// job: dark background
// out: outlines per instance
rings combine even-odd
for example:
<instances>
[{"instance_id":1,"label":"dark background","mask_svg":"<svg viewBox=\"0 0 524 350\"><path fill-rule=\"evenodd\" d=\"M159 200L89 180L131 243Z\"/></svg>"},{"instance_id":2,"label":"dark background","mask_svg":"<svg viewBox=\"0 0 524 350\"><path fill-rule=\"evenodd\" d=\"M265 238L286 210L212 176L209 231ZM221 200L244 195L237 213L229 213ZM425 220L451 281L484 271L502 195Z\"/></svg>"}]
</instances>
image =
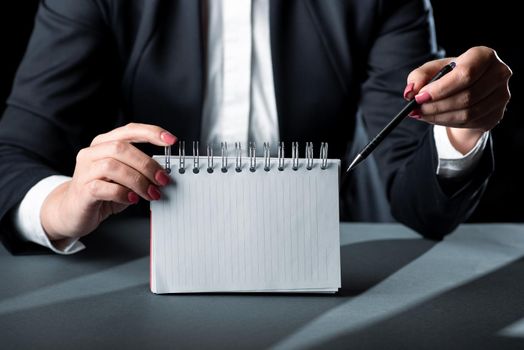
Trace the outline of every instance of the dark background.
<instances>
[{"instance_id":1,"label":"dark background","mask_svg":"<svg viewBox=\"0 0 524 350\"><path fill-rule=\"evenodd\" d=\"M433 0L438 43L447 51L448 56L456 56L473 46L482 45L494 48L502 59L511 67L514 73L510 86L513 96L503 122L493 130L494 148L496 164L496 169L483 199L470 221L493 221L524 222L524 173L522 163L524 159L524 125L522 96L523 82L522 76L524 55L524 41L519 33L522 31L521 12L517 8L518 1L502 0L495 2ZM20 1L3 1L0 11L0 42L2 63L0 65L0 115L4 108L4 102L10 90L14 73L23 54L32 28L33 19L39 0L22 0Z\"/></svg>"}]
</instances>

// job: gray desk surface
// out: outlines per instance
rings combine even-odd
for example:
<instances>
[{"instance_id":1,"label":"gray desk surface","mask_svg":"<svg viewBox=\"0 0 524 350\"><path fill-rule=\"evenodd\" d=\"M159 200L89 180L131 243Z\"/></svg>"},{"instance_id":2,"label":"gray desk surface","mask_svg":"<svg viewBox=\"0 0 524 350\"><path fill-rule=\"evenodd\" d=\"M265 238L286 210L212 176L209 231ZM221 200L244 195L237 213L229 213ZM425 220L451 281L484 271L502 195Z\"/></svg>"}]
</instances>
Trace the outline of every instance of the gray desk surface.
<instances>
[{"instance_id":1,"label":"gray desk surface","mask_svg":"<svg viewBox=\"0 0 524 350\"><path fill-rule=\"evenodd\" d=\"M342 224L341 230L342 290L336 295L280 295L262 294L178 295L156 296L149 291L149 251L148 220L111 222L84 240L88 249L76 255L67 257L52 255L12 256L0 245L0 348L188 348L311 348L448 348L524 348L524 225L464 225L444 241L437 243L421 239L411 231L398 225Z\"/></svg>"}]
</instances>

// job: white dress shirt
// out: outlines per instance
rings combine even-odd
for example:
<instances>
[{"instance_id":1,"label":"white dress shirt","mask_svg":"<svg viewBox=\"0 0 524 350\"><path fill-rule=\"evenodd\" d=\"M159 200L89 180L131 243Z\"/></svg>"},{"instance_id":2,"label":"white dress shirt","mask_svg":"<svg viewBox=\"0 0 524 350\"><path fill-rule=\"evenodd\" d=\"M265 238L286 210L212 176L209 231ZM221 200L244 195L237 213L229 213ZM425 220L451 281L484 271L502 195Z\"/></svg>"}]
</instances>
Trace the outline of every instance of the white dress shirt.
<instances>
[{"instance_id":1,"label":"white dress shirt","mask_svg":"<svg viewBox=\"0 0 524 350\"><path fill-rule=\"evenodd\" d=\"M257 145L267 141L274 145L279 141L278 121L274 88L270 41L269 10L269 0L238 1L234 0L211 1L207 2L209 14L207 47L208 59L207 88L204 102L202 138L210 144L241 142L242 146L253 140Z\"/></svg>"},{"instance_id":2,"label":"white dress shirt","mask_svg":"<svg viewBox=\"0 0 524 350\"><path fill-rule=\"evenodd\" d=\"M222 141L230 143L240 142L245 146L248 141L276 143L279 139L278 121L275 97L270 42L269 0L236 1L232 0L208 0L207 80L203 111L202 139L215 144ZM56 187L71 178L63 176L51 176L40 181L28 192L14 212L14 222L17 230L24 239L43 245L60 254L72 254L83 249L84 245L77 240L61 241L59 245L50 242L41 225L40 212L44 200ZM463 155L452 147L444 126L434 126L434 138L439 159L436 175L447 178L459 177L467 173L479 160L490 134L486 132L469 154Z\"/></svg>"}]
</instances>

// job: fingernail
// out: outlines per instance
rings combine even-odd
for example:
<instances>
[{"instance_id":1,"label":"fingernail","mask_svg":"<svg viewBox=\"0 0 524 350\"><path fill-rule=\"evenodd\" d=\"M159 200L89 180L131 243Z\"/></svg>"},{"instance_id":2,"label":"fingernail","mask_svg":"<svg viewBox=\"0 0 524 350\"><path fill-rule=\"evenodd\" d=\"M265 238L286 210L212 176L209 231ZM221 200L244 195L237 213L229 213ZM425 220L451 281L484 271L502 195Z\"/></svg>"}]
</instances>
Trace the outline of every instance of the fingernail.
<instances>
[{"instance_id":1,"label":"fingernail","mask_svg":"<svg viewBox=\"0 0 524 350\"><path fill-rule=\"evenodd\" d=\"M410 114L408 116L416 120L421 119L422 115L422 113L421 109L417 108L410 112Z\"/></svg>"},{"instance_id":2,"label":"fingernail","mask_svg":"<svg viewBox=\"0 0 524 350\"><path fill-rule=\"evenodd\" d=\"M128 200L131 204L135 204L138 203L139 199L139 198L137 194L133 192L129 192L127 198L128 196Z\"/></svg>"},{"instance_id":3,"label":"fingernail","mask_svg":"<svg viewBox=\"0 0 524 350\"><path fill-rule=\"evenodd\" d=\"M428 92L424 92L415 96L415 99L418 104L423 104L428 102L431 101L432 97L431 96Z\"/></svg>"},{"instance_id":4,"label":"fingernail","mask_svg":"<svg viewBox=\"0 0 524 350\"><path fill-rule=\"evenodd\" d=\"M410 115L408 116L418 115L418 116L422 115L422 113L421 109L417 108L416 108L408 114Z\"/></svg>"},{"instance_id":5,"label":"fingernail","mask_svg":"<svg viewBox=\"0 0 524 350\"><path fill-rule=\"evenodd\" d=\"M175 136L168 132L164 131L165 132L162 132L160 136L163 141L171 145L175 143L177 139Z\"/></svg>"},{"instance_id":6,"label":"fingernail","mask_svg":"<svg viewBox=\"0 0 524 350\"><path fill-rule=\"evenodd\" d=\"M409 83L406 87L403 94L404 99L409 100L410 100L414 97L413 96L414 83Z\"/></svg>"},{"instance_id":7,"label":"fingernail","mask_svg":"<svg viewBox=\"0 0 524 350\"><path fill-rule=\"evenodd\" d=\"M170 181L170 179L166 173L162 170L158 170L155 175L155 180L162 186L166 186Z\"/></svg>"},{"instance_id":8,"label":"fingernail","mask_svg":"<svg viewBox=\"0 0 524 350\"><path fill-rule=\"evenodd\" d=\"M160 191L154 186L152 185L150 185L147 192L148 194L152 199L152 200L156 200L160 199L161 195Z\"/></svg>"}]
</instances>

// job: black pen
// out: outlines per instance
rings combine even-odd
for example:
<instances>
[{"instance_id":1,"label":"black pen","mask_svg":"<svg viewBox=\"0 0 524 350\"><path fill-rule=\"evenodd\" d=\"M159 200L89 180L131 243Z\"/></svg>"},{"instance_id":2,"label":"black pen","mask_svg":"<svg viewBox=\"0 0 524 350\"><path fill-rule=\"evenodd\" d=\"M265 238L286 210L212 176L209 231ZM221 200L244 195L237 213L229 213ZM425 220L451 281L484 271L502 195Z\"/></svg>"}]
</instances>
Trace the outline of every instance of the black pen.
<instances>
[{"instance_id":1,"label":"black pen","mask_svg":"<svg viewBox=\"0 0 524 350\"><path fill-rule=\"evenodd\" d=\"M412 101L408 102L404 108L378 133L376 137L369 142L357 155L346 170L346 173L350 172L353 169L360 163L368 157L373 151L385 138L397 125L415 109L420 106L414 98ZM430 80L428 84L435 81L439 79L454 69L456 65L454 61L445 66Z\"/></svg>"}]
</instances>

